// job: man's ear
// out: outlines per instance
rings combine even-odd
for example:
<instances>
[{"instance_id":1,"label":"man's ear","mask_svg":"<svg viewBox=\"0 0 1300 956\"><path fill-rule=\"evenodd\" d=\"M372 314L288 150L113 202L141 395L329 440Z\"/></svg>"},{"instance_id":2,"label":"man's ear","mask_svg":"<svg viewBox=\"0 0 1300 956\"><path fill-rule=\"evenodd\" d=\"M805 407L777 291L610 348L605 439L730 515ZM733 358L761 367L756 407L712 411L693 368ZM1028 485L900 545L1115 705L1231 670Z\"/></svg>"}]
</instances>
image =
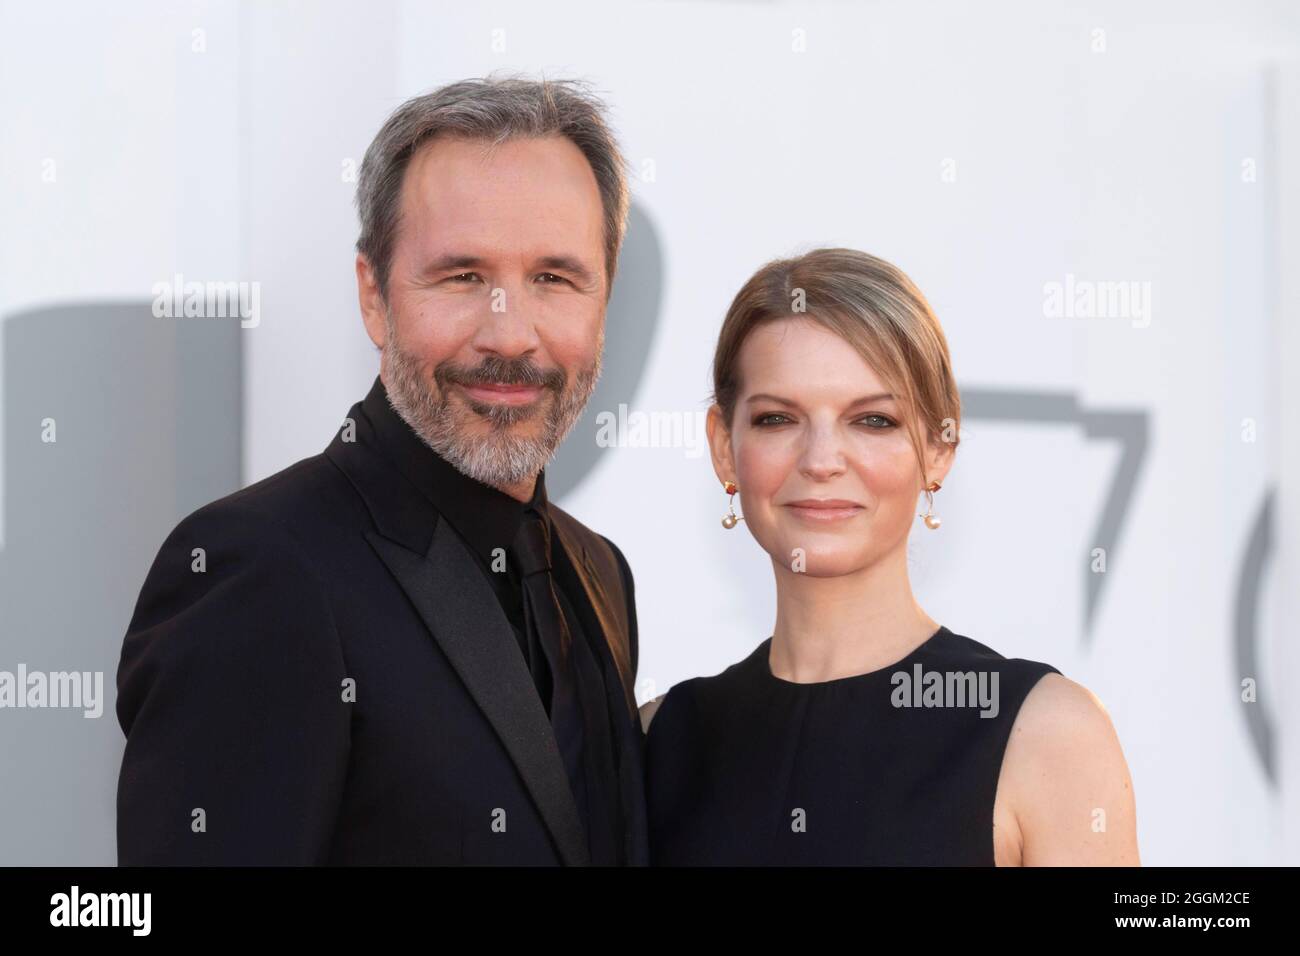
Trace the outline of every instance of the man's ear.
<instances>
[{"instance_id":1,"label":"man's ear","mask_svg":"<svg viewBox=\"0 0 1300 956\"><path fill-rule=\"evenodd\" d=\"M706 432L715 473L721 483L728 480L737 481L730 432L720 407L715 403L709 409L706 418Z\"/></svg>"},{"instance_id":2,"label":"man's ear","mask_svg":"<svg viewBox=\"0 0 1300 956\"><path fill-rule=\"evenodd\" d=\"M378 349L383 349L387 331L386 315L387 309L379 288L378 277L365 256L359 253L356 259L356 269L359 303L367 335Z\"/></svg>"}]
</instances>

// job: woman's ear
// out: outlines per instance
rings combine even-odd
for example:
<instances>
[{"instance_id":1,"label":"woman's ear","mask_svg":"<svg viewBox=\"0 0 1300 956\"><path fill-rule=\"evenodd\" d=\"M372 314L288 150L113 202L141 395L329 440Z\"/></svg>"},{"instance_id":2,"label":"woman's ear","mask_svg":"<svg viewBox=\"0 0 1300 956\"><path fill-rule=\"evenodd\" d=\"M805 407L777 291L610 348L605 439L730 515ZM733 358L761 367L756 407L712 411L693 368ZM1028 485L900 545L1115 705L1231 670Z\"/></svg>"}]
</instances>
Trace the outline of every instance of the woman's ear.
<instances>
[{"instance_id":1,"label":"woman's ear","mask_svg":"<svg viewBox=\"0 0 1300 956\"><path fill-rule=\"evenodd\" d=\"M706 432L715 473L721 483L728 480L737 481L732 448L730 430L720 407L715 403L709 409L706 418Z\"/></svg>"},{"instance_id":2,"label":"woman's ear","mask_svg":"<svg viewBox=\"0 0 1300 956\"><path fill-rule=\"evenodd\" d=\"M926 472L929 481L937 481L942 485L945 481L954 460L956 445L940 436L930 438L927 449Z\"/></svg>"}]
</instances>

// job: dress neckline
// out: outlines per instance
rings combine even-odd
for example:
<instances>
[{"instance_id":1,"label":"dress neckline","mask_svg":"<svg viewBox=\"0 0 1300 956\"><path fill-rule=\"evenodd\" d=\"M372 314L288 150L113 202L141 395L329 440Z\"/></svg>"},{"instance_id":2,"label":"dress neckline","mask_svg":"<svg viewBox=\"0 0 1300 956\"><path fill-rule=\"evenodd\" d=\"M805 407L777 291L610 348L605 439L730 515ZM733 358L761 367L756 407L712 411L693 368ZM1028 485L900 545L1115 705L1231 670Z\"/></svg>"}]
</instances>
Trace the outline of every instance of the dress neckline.
<instances>
[{"instance_id":1,"label":"dress neckline","mask_svg":"<svg viewBox=\"0 0 1300 956\"><path fill-rule=\"evenodd\" d=\"M771 670L770 661L770 652L773 636L768 636L755 651L759 672L770 683L796 690L823 688L845 685L879 676L911 662L914 658L933 645L941 636L950 632L946 626L941 625L933 634L903 657L888 665L869 671L823 681L805 682L790 681L776 676Z\"/></svg>"}]
</instances>

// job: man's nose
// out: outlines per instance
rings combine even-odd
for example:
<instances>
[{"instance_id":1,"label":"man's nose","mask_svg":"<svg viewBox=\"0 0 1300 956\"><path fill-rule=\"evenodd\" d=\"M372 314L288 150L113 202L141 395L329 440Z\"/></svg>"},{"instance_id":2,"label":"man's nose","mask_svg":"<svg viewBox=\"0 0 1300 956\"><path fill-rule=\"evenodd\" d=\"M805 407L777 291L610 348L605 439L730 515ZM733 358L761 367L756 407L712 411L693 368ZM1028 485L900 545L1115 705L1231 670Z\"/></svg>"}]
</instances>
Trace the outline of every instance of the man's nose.
<instances>
[{"instance_id":1,"label":"man's nose","mask_svg":"<svg viewBox=\"0 0 1300 956\"><path fill-rule=\"evenodd\" d=\"M472 342L474 348L480 351L496 353L504 357L513 357L526 354L537 348L540 342L531 310L524 297L518 290L509 286L502 286L493 289L478 323Z\"/></svg>"}]
</instances>

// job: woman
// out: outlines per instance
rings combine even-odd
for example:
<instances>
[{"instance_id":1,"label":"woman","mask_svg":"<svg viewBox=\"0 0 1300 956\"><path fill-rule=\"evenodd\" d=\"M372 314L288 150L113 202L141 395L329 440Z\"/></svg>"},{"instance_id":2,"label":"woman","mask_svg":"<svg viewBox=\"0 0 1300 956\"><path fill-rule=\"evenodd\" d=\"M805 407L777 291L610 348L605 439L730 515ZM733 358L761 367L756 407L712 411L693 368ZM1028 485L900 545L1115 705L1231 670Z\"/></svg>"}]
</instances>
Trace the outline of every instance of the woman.
<instances>
[{"instance_id":1,"label":"woman","mask_svg":"<svg viewBox=\"0 0 1300 956\"><path fill-rule=\"evenodd\" d=\"M714 402L706 421L714 468L727 493L743 501L743 519L730 507L724 527L743 522L771 559L778 594L774 631L750 655L717 675L686 680L641 710L647 733L647 785L652 860L657 864L1042 865L1138 865L1134 798L1127 766L1108 716L1092 693L1043 662L1009 658L934 621L914 599L908 578L907 543L915 515L938 531L932 498L948 474L958 442L960 405L944 334L922 295L898 269L863 252L825 248L764 266L738 293L724 321L714 360ZM923 516L913 511L923 491L928 505Z\"/></svg>"}]
</instances>

